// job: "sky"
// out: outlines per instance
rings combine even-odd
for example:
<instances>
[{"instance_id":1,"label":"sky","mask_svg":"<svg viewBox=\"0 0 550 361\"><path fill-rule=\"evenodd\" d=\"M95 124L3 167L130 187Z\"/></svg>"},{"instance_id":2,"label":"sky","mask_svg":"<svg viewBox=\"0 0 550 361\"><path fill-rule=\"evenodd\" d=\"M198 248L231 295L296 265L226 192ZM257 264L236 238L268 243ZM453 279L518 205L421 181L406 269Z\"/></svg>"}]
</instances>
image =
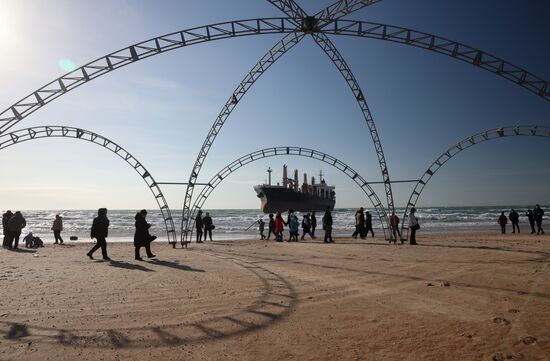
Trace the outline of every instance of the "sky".
<instances>
[{"instance_id":1,"label":"sky","mask_svg":"<svg viewBox=\"0 0 550 361\"><path fill-rule=\"evenodd\" d=\"M248 71L283 35L277 34L244 37L208 42L167 52L122 68L83 85L33 113L11 130L43 125L66 125L88 129L115 141L136 157L159 182L186 182L205 137L221 108ZM506 125L550 125L550 103L513 83L484 70L437 53L380 40L332 35L331 39L348 62L364 92L381 140L392 180L418 179L433 161L450 146L474 133ZM179 30L229 20L283 16L265 0L143 1L131 0L1 0L0 5L0 109L6 109L25 96L64 73L62 60L78 66L134 43ZM306 37L267 71L238 104L215 141L197 180L204 183L228 163L252 151L273 146L301 146L315 149L339 158L372 183L382 179L369 132L355 99L341 75L311 37ZM156 207L155 199L135 171L112 153L93 144L72 139L41 139L0 150L0 209L136 209ZM549 2L544 0L516 1L487 0L483 1L385 0L349 15L347 19L373 21L406 27L442 36L484 50L521 67L545 79L550 79L550 43L548 39ZM456 156L433 177L418 201L417 206L529 205L550 202L550 138L513 137L482 143ZM314 159L284 157L259 160L232 173L210 196L203 208L260 208L252 186L267 180L266 168L274 168L273 181L281 178L283 164L314 176L322 169L328 183L336 186L337 207L373 207L355 183L335 169ZM186 187L165 185L161 187L173 211L182 207ZM393 187L396 206L404 206L415 184L398 182ZM301 0L297 2L311 15L332 1ZM381 199L385 199L382 186L373 186Z\"/></svg>"}]
</instances>

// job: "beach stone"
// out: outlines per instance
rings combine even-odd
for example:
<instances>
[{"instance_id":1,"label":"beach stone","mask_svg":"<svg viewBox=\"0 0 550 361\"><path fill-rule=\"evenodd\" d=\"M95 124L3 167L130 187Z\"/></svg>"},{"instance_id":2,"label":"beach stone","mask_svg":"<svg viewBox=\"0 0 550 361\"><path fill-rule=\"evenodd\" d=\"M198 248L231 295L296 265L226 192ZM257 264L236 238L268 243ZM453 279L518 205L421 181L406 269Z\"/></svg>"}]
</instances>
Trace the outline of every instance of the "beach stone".
<instances>
[{"instance_id":1,"label":"beach stone","mask_svg":"<svg viewBox=\"0 0 550 361\"><path fill-rule=\"evenodd\" d=\"M503 361L505 360L505 356L501 353L496 353L492 356L491 360L494 361Z\"/></svg>"},{"instance_id":2,"label":"beach stone","mask_svg":"<svg viewBox=\"0 0 550 361\"><path fill-rule=\"evenodd\" d=\"M428 281L427 286L435 286L430 282L429 283Z\"/></svg>"},{"instance_id":3,"label":"beach stone","mask_svg":"<svg viewBox=\"0 0 550 361\"><path fill-rule=\"evenodd\" d=\"M537 342L537 338L532 336L526 336L519 339L526 345L531 345L536 343Z\"/></svg>"},{"instance_id":4,"label":"beach stone","mask_svg":"<svg viewBox=\"0 0 550 361\"><path fill-rule=\"evenodd\" d=\"M508 312L511 313L518 313L521 311L517 309L509 309Z\"/></svg>"},{"instance_id":5,"label":"beach stone","mask_svg":"<svg viewBox=\"0 0 550 361\"><path fill-rule=\"evenodd\" d=\"M449 281L445 281L445 280L441 282L441 286L444 287L450 287L450 283Z\"/></svg>"}]
</instances>

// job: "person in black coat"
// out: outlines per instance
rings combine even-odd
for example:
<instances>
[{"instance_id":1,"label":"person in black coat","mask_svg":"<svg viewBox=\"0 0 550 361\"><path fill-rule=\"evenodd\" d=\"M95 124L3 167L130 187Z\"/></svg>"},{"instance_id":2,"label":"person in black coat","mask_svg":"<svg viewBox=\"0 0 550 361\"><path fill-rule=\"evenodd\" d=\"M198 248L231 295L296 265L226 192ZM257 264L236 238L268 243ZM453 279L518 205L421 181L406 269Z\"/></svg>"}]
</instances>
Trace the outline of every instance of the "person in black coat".
<instances>
[{"instance_id":1,"label":"person in black coat","mask_svg":"<svg viewBox=\"0 0 550 361\"><path fill-rule=\"evenodd\" d=\"M329 208L328 207L322 219L323 225L323 229L325 230L324 243L330 243L328 242L334 243L333 239L332 238L332 229L333 221L331 213Z\"/></svg>"},{"instance_id":2,"label":"person in black coat","mask_svg":"<svg viewBox=\"0 0 550 361\"><path fill-rule=\"evenodd\" d=\"M202 243L203 225L202 210L199 210L195 219L196 235L196 242L198 243Z\"/></svg>"},{"instance_id":3,"label":"person in black coat","mask_svg":"<svg viewBox=\"0 0 550 361\"><path fill-rule=\"evenodd\" d=\"M268 233L267 240L269 240L272 233L276 236L275 231L275 223L274 216L271 212L269 215L268 229Z\"/></svg>"},{"instance_id":4,"label":"person in black coat","mask_svg":"<svg viewBox=\"0 0 550 361\"><path fill-rule=\"evenodd\" d=\"M10 218L8 222L9 233L9 238L7 242L8 244L8 248L12 248L13 243L13 248L17 249L18 247L19 240L22 230L22 229L26 227L26 221L21 212L17 210L14 215Z\"/></svg>"},{"instance_id":5,"label":"person in black coat","mask_svg":"<svg viewBox=\"0 0 550 361\"><path fill-rule=\"evenodd\" d=\"M512 225L513 229L512 234L513 232L514 234L517 227L517 232L520 233L519 222L519 214L514 210L516 209L511 209L511 210L508 217Z\"/></svg>"},{"instance_id":6,"label":"person in black coat","mask_svg":"<svg viewBox=\"0 0 550 361\"><path fill-rule=\"evenodd\" d=\"M544 231L542 227L542 223L544 214L544 212L540 205L538 204L537 203L533 212L534 217L537 227L537 235L542 234L544 234Z\"/></svg>"},{"instance_id":7,"label":"person in black coat","mask_svg":"<svg viewBox=\"0 0 550 361\"><path fill-rule=\"evenodd\" d=\"M535 221L533 211L529 209L530 210L527 210L525 214L528 218L529 223L531 228L531 234L534 234L535 232Z\"/></svg>"},{"instance_id":8,"label":"person in black coat","mask_svg":"<svg viewBox=\"0 0 550 361\"><path fill-rule=\"evenodd\" d=\"M370 230L372 237L374 237L374 233L372 223L372 215L369 213L371 212L366 211L365 214L365 236L367 236Z\"/></svg>"},{"instance_id":9,"label":"person in black coat","mask_svg":"<svg viewBox=\"0 0 550 361\"><path fill-rule=\"evenodd\" d=\"M506 229L507 219L503 212L501 212L501 214L499 218L498 219L498 224L500 225L501 229L501 233L504 234L506 233Z\"/></svg>"},{"instance_id":10,"label":"person in black coat","mask_svg":"<svg viewBox=\"0 0 550 361\"><path fill-rule=\"evenodd\" d=\"M204 240L205 242L208 234L209 236L210 241L212 241L212 230L216 227L214 227L212 219L209 214L209 212L206 212L203 220L204 226Z\"/></svg>"},{"instance_id":11,"label":"person in black coat","mask_svg":"<svg viewBox=\"0 0 550 361\"><path fill-rule=\"evenodd\" d=\"M107 208L100 208L98 211L98 216L94 218L90 234L91 238L96 238L97 242L91 250L86 255L91 259L93 259L93 254L97 249L101 248L102 254L104 260L110 260L107 254L107 246L106 239L108 236L109 219L107 217Z\"/></svg>"},{"instance_id":12,"label":"person in black coat","mask_svg":"<svg viewBox=\"0 0 550 361\"><path fill-rule=\"evenodd\" d=\"M156 236L151 236L149 232L151 225L146 221L147 211L144 209L136 214L135 219L136 220L135 225L134 243L135 249L135 260L143 260L140 256L140 248L145 246L146 253L148 258L157 257L151 251L150 246L151 242L156 239Z\"/></svg>"},{"instance_id":13,"label":"person in black coat","mask_svg":"<svg viewBox=\"0 0 550 361\"><path fill-rule=\"evenodd\" d=\"M10 235L8 223L10 218L14 215L13 214L10 209L7 212L3 214L2 218L3 234L3 247L8 247L9 241L10 243Z\"/></svg>"},{"instance_id":14,"label":"person in black coat","mask_svg":"<svg viewBox=\"0 0 550 361\"><path fill-rule=\"evenodd\" d=\"M317 225L317 221L314 210L311 215L311 232L312 238L315 238L315 230Z\"/></svg>"}]
</instances>

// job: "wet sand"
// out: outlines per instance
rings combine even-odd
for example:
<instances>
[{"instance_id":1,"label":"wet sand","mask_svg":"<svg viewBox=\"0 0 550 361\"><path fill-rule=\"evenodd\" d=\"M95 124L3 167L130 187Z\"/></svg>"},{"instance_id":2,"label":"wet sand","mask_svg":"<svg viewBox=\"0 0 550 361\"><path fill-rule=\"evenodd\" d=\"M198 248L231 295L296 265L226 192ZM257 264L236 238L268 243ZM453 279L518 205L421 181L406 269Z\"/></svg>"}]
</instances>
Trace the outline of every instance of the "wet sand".
<instances>
[{"instance_id":1,"label":"wet sand","mask_svg":"<svg viewBox=\"0 0 550 361\"><path fill-rule=\"evenodd\" d=\"M337 238L335 245L317 242L282 243L259 241L210 242L201 245L191 244L188 249L173 249L163 242L152 245L157 259L134 261L132 244L111 244L108 252L113 261L90 260L84 255L91 245L78 243L17 252L0 249L0 360L409 360L550 360L550 236L483 234L418 234L419 246L391 245L378 238L363 240Z\"/></svg>"}]
</instances>

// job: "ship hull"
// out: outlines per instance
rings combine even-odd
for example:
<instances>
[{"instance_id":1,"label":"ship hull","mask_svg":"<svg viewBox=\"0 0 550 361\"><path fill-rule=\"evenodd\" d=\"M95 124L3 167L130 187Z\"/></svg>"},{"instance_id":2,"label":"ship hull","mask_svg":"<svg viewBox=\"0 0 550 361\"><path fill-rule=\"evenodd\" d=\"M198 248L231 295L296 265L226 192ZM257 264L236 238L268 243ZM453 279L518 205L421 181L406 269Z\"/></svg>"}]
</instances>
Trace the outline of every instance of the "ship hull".
<instances>
[{"instance_id":1,"label":"ship hull","mask_svg":"<svg viewBox=\"0 0 550 361\"><path fill-rule=\"evenodd\" d=\"M321 198L317 196L305 193L297 192L295 190L278 186L255 186L254 188L261 201L261 210L265 213L274 213L279 211L284 212L290 209L301 212L316 211L324 211L328 208L332 210L335 204L335 200L328 198Z\"/></svg>"}]
</instances>

